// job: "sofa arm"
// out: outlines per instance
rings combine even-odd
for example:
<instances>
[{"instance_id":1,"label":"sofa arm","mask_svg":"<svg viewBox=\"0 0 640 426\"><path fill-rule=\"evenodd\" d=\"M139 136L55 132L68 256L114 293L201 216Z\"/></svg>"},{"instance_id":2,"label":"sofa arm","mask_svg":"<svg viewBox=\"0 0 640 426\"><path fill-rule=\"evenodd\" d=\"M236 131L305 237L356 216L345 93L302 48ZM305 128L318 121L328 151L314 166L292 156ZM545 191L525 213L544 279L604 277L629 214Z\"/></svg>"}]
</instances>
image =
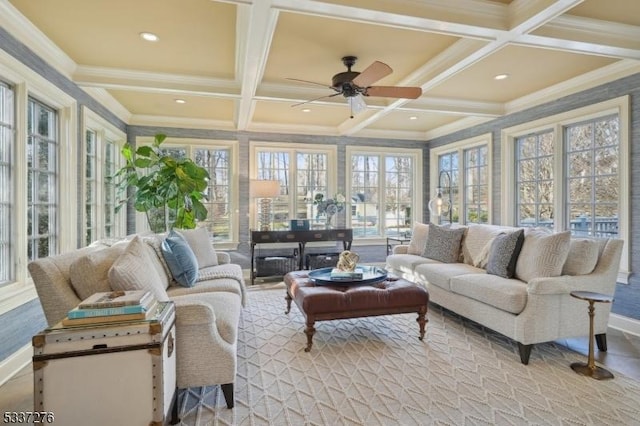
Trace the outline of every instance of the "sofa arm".
<instances>
[{"instance_id":1,"label":"sofa arm","mask_svg":"<svg viewBox=\"0 0 640 426\"><path fill-rule=\"evenodd\" d=\"M176 309L176 323L178 326L187 325L200 325L205 324L207 325L214 324L216 319L215 314L211 306L206 303L192 300L181 300L177 297L174 301Z\"/></svg>"},{"instance_id":2,"label":"sofa arm","mask_svg":"<svg viewBox=\"0 0 640 426\"><path fill-rule=\"evenodd\" d=\"M395 245L392 250L392 254L407 254L408 252L409 245Z\"/></svg>"},{"instance_id":3,"label":"sofa arm","mask_svg":"<svg viewBox=\"0 0 640 426\"><path fill-rule=\"evenodd\" d=\"M218 264L229 264L231 261L230 254L226 252L224 252L216 251L217 261L218 259Z\"/></svg>"},{"instance_id":4,"label":"sofa arm","mask_svg":"<svg viewBox=\"0 0 640 426\"><path fill-rule=\"evenodd\" d=\"M572 291L580 290L581 291L591 291L611 295L615 290L615 282L610 284L611 278L604 274L593 273L586 275L572 276L566 275L554 277L545 277L532 279L527 286L527 292L530 294L548 295L557 294L568 294Z\"/></svg>"}]
</instances>

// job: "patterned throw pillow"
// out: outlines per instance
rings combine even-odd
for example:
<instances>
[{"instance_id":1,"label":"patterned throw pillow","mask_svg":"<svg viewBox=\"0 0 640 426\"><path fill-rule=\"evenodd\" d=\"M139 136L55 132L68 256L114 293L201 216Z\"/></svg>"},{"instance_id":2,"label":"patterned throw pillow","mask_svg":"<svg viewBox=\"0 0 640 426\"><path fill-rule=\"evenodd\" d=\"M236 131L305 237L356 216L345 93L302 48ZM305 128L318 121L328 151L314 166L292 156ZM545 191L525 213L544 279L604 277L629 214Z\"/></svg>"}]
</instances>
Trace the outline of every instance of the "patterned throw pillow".
<instances>
[{"instance_id":1,"label":"patterned throw pillow","mask_svg":"<svg viewBox=\"0 0 640 426\"><path fill-rule=\"evenodd\" d=\"M524 230L521 229L510 233L497 235L492 242L486 269L487 273L505 278L513 278L515 272L517 260L522 248L524 241Z\"/></svg>"},{"instance_id":2,"label":"patterned throw pillow","mask_svg":"<svg viewBox=\"0 0 640 426\"><path fill-rule=\"evenodd\" d=\"M525 240L519 257L516 266L516 277L521 280L527 282L535 278L560 276L569 251L570 243L570 231L554 233L533 229L527 229L525 232Z\"/></svg>"},{"instance_id":3,"label":"patterned throw pillow","mask_svg":"<svg viewBox=\"0 0 640 426\"><path fill-rule=\"evenodd\" d=\"M150 258L146 245L139 236L133 238L124 251L113 264L109 270L108 275L109 281L113 290L150 290L154 295L158 301L168 301L169 297L161 283L160 277L155 269L151 265L154 260Z\"/></svg>"},{"instance_id":4,"label":"patterned throw pillow","mask_svg":"<svg viewBox=\"0 0 640 426\"><path fill-rule=\"evenodd\" d=\"M465 228L447 228L430 223L427 239L424 252L424 257L439 261L445 263L457 263L459 259L460 249L462 239L465 232Z\"/></svg>"},{"instance_id":5,"label":"patterned throw pillow","mask_svg":"<svg viewBox=\"0 0 640 426\"><path fill-rule=\"evenodd\" d=\"M196 257L193 251L186 240L178 233L172 230L166 238L162 242L161 246L162 254L170 270L173 277L178 284L184 287L192 287L195 283L198 276L198 265Z\"/></svg>"},{"instance_id":6,"label":"patterned throw pillow","mask_svg":"<svg viewBox=\"0 0 640 426\"><path fill-rule=\"evenodd\" d=\"M429 229L429 225L423 223L415 222L414 224L408 249L407 248L407 253L410 254L422 256L424 251L428 234Z\"/></svg>"}]
</instances>

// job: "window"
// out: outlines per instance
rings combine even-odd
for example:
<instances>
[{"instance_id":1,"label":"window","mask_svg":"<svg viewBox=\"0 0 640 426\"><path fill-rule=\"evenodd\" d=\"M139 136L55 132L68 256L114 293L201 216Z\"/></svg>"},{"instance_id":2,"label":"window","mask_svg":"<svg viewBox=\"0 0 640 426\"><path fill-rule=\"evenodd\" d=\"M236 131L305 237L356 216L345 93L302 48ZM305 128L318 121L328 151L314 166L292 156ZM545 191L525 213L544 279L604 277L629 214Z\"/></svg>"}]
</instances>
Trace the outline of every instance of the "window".
<instances>
[{"instance_id":1,"label":"window","mask_svg":"<svg viewBox=\"0 0 640 426\"><path fill-rule=\"evenodd\" d=\"M206 190L206 200L201 200L208 211L207 218L201 225L206 226L216 243L236 243L238 239L238 219L236 213L238 201L237 196L238 190L236 186L237 179L237 144L232 142L191 139L181 139L169 137L161 146L163 152L168 153L175 158L191 158L197 165L206 169L210 176L208 188ZM165 218L162 212L156 212L157 219L164 222ZM151 143L151 139L145 138L140 138L137 143ZM144 230L148 225L145 217L144 224ZM138 222L138 226L142 226L142 222ZM174 214L170 210L169 215Z\"/></svg>"},{"instance_id":2,"label":"window","mask_svg":"<svg viewBox=\"0 0 640 426\"><path fill-rule=\"evenodd\" d=\"M618 223L620 191L619 166L619 117L615 115L591 120L586 122L565 127L566 155L567 221L572 234L577 235L603 237L618 237Z\"/></svg>"},{"instance_id":3,"label":"window","mask_svg":"<svg viewBox=\"0 0 640 426\"><path fill-rule=\"evenodd\" d=\"M411 230L414 218L421 218L422 214L421 206L422 204L420 192L416 190L421 180L421 150L407 149L394 149L392 154L388 149L353 147L347 147L347 157L348 197L351 204L349 221L354 237L375 237L398 236Z\"/></svg>"},{"instance_id":4,"label":"window","mask_svg":"<svg viewBox=\"0 0 640 426\"><path fill-rule=\"evenodd\" d=\"M56 111L33 98L29 98L28 104L27 145L28 177L27 200L28 211L27 215L28 257L29 261L56 253L58 248L58 180L59 176L58 161L58 128Z\"/></svg>"},{"instance_id":5,"label":"window","mask_svg":"<svg viewBox=\"0 0 640 426\"><path fill-rule=\"evenodd\" d=\"M123 212L115 216L116 190L114 181L110 178L124 163L120 151L125 139L125 134L88 109L84 108L85 137L84 142L85 160L83 165L84 171L84 209L83 214L84 234L83 245L88 245L92 242L102 238L124 236L126 232L126 218Z\"/></svg>"},{"instance_id":6,"label":"window","mask_svg":"<svg viewBox=\"0 0 640 426\"><path fill-rule=\"evenodd\" d=\"M488 223L489 212L488 207L489 196L488 189L489 185L488 178L488 172L489 166L487 161L488 155L488 149L486 145L469 148L464 150L464 156L465 160L464 165L465 172L464 187L465 200L464 201L465 223Z\"/></svg>"},{"instance_id":7,"label":"window","mask_svg":"<svg viewBox=\"0 0 640 426\"><path fill-rule=\"evenodd\" d=\"M0 285L7 283L14 280L14 261L13 254L14 250L12 238L12 217L14 201L13 180L13 172L12 167L15 136L14 129L14 110L15 106L13 89L8 85L0 81L0 221L2 225L0 229Z\"/></svg>"},{"instance_id":8,"label":"window","mask_svg":"<svg viewBox=\"0 0 640 426\"><path fill-rule=\"evenodd\" d=\"M522 226L546 226L556 231L571 230L573 235L599 238L612 237L628 240L629 236L629 130L629 97L625 96L503 130L502 149L504 157L502 173L504 190L502 196L503 225L516 224ZM627 282L629 271L629 247L625 243L618 281Z\"/></svg>"},{"instance_id":9,"label":"window","mask_svg":"<svg viewBox=\"0 0 640 426\"><path fill-rule=\"evenodd\" d=\"M516 197L517 209L516 225L522 226L554 228L554 202L553 198L554 186L553 162L555 148L553 131L545 130L540 132L516 138L516 184L517 192Z\"/></svg>"},{"instance_id":10,"label":"window","mask_svg":"<svg viewBox=\"0 0 640 426\"><path fill-rule=\"evenodd\" d=\"M431 150L431 184L430 199L435 196L437 187L441 187L444 198L451 197L452 209L452 222L465 224L474 223L491 223L491 201L490 197L491 189L491 134L487 134L464 140ZM443 223L449 223L449 214L444 214L440 217L432 216L431 221Z\"/></svg>"},{"instance_id":11,"label":"window","mask_svg":"<svg viewBox=\"0 0 640 426\"><path fill-rule=\"evenodd\" d=\"M253 174L257 180L276 180L280 182L280 195L272 201L272 217L271 230L290 229L290 219L309 219L312 228L324 227L324 221L313 202L315 196L320 193L326 198L333 198L338 192L335 179L336 172L335 165L336 149L309 145L298 145L283 147L277 145L256 142L252 144ZM254 228L258 228L257 218L259 209L257 205L258 200L252 200Z\"/></svg>"}]
</instances>

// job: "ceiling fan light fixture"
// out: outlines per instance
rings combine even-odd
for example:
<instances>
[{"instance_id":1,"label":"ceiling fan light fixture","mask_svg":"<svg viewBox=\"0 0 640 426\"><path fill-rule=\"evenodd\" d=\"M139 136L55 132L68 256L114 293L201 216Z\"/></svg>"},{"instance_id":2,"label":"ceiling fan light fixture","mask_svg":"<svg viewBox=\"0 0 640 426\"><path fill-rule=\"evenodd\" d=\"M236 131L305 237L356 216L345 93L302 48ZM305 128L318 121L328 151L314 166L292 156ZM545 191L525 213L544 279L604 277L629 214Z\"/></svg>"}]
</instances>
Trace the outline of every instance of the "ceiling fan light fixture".
<instances>
[{"instance_id":1,"label":"ceiling fan light fixture","mask_svg":"<svg viewBox=\"0 0 640 426\"><path fill-rule=\"evenodd\" d=\"M159 37L155 34L150 32L141 32L139 35L143 40L151 42L155 42L159 41Z\"/></svg>"}]
</instances>

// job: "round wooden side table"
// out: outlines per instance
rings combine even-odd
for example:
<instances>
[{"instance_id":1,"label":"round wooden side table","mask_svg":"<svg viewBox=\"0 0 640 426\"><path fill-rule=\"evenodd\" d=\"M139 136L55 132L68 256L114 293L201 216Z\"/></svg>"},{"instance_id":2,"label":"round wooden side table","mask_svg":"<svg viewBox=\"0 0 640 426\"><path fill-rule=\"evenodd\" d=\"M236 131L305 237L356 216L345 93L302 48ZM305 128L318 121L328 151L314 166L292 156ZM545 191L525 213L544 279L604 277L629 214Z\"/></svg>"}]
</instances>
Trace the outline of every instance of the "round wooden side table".
<instances>
[{"instance_id":1,"label":"round wooden side table","mask_svg":"<svg viewBox=\"0 0 640 426\"><path fill-rule=\"evenodd\" d=\"M594 329L595 303L613 303L613 297L598 293L586 291L573 291L569 294L573 297L587 301L589 305L588 311L590 324L589 339L588 362L586 363L580 362L572 363L571 368L577 373L582 375L591 377L598 380L611 379L614 377L612 373L605 369L595 365L594 356Z\"/></svg>"}]
</instances>

